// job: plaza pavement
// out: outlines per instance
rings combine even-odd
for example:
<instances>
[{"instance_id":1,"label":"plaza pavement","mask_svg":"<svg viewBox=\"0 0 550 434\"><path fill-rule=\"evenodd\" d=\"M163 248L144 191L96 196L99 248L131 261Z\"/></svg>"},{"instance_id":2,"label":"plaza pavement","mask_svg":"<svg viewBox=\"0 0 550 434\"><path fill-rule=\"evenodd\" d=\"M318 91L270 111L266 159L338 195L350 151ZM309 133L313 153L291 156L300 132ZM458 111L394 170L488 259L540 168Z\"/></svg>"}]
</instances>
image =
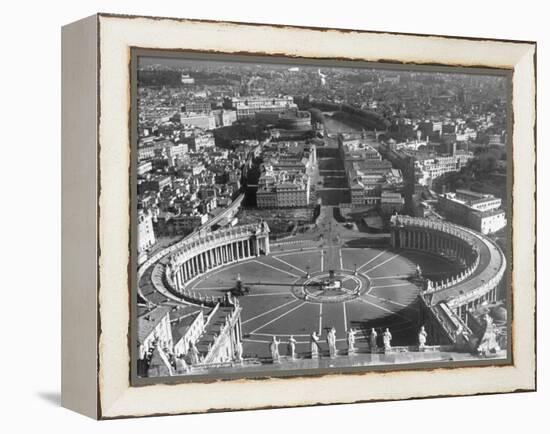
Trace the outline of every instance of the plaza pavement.
<instances>
[{"instance_id":1,"label":"plaza pavement","mask_svg":"<svg viewBox=\"0 0 550 434\"><path fill-rule=\"evenodd\" d=\"M309 351L309 336L314 330L321 335L321 340L325 339L327 328L336 327L337 346L340 350L346 347L346 332L350 327L357 330L358 346L372 326L380 331L387 326L393 332L395 345L411 343L410 336L416 334L418 327L418 313L416 302L419 289L410 279L418 263L426 273L444 271L452 266L448 263L435 257L415 252L396 252L389 249L369 248L351 248L331 246L331 255L327 254L328 248L287 251L252 259L217 270L194 282L191 289L207 295L221 295L234 286L238 276L251 290L250 294L239 298L244 339L244 354L253 357L266 357L269 353L269 345L274 335L284 343L291 334L297 339L297 353ZM356 268L369 284L367 290L360 296L352 300L340 303L321 303L299 299L292 291L293 285L304 280L305 273L328 273L329 269L342 269L352 271Z\"/></svg>"}]
</instances>

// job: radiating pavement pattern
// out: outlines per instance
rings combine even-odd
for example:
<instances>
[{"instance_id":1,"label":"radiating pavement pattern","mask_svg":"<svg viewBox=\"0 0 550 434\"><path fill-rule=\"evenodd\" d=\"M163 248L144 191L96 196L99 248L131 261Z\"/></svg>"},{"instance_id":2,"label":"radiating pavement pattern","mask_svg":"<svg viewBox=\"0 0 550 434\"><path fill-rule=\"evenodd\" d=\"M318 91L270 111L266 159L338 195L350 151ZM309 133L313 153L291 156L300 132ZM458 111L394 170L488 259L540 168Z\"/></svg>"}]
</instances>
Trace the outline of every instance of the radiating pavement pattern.
<instances>
[{"instance_id":1,"label":"radiating pavement pattern","mask_svg":"<svg viewBox=\"0 0 550 434\"><path fill-rule=\"evenodd\" d=\"M324 249L307 249L281 252L268 256L263 256L228 266L207 275L193 283L192 290L199 291L205 295L220 295L232 288L239 276L245 286L250 286L250 294L239 297L240 304L243 309L241 314L245 357L266 357L269 353L269 343L274 335L284 344L280 346L281 355L286 354L285 342L291 334L297 339L297 354L309 351L309 336L314 331L320 334L323 341L329 328L335 327L338 348L346 348L346 332L350 327L357 330L357 343L359 347L372 327L380 331L386 327L392 332L394 345L410 344L415 338L419 324L416 302L419 289L411 279L418 263L426 273L447 273L455 267L441 258L420 252L406 251L397 252L387 249L330 246ZM324 298L321 290L317 291L318 297L305 298L297 295L304 282L320 281L327 277L329 270L334 270L337 277L343 281L341 293L347 294L340 303L330 296ZM316 287L309 285L306 292L316 295Z\"/></svg>"}]
</instances>

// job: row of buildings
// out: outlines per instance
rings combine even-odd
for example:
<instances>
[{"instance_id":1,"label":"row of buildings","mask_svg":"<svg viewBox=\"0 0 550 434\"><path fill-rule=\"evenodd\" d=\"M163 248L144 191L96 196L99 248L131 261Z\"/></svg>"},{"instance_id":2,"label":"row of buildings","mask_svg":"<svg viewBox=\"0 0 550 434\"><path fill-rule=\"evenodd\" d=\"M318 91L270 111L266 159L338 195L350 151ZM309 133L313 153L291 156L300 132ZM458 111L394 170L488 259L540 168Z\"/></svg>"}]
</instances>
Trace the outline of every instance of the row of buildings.
<instances>
[{"instance_id":1,"label":"row of buildings","mask_svg":"<svg viewBox=\"0 0 550 434\"><path fill-rule=\"evenodd\" d=\"M456 142L474 142L487 139L488 144L493 144L502 145L506 143L506 134L505 129L498 127L497 115L494 113L484 113L476 115L472 115L467 119L461 117L451 118L439 116L433 116L413 125L413 130L415 130L418 139L447 143Z\"/></svg>"},{"instance_id":2,"label":"row of buildings","mask_svg":"<svg viewBox=\"0 0 550 434\"><path fill-rule=\"evenodd\" d=\"M228 108L235 111L237 119L243 119L254 118L259 114L274 113L278 114L279 113L297 110L297 106L294 102L293 96L285 95L283 96L276 96L272 97L268 96L249 96L228 98L225 103Z\"/></svg>"},{"instance_id":3,"label":"row of buildings","mask_svg":"<svg viewBox=\"0 0 550 434\"><path fill-rule=\"evenodd\" d=\"M456 149L456 142L450 146L450 153L443 154L427 150L421 142L420 147L416 141L411 141L400 143L391 140L381 145L385 154L397 167L401 167L404 173L415 186L431 188L434 180L447 173L460 171L474 156L472 152ZM458 224L469 227L484 234L494 233L505 227L507 222L505 211L501 209L502 203L501 199L490 194L480 193L462 189L458 189L454 192L448 192L435 196L433 201L438 211L447 219Z\"/></svg>"},{"instance_id":4,"label":"row of buildings","mask_svg":"<svg viewBox=\"0 0 550 434\"><path fill-rule=\"evenodd\" d=\"M285 208L306 207L310 205L312 199L311 194L311 179L317 163L316 150L315 145L302 142L270 142L265 144L262 150L262 157L261 174L258 181L258 188L256 194L258 208Z\"/></svg>"},{"instance_id":5,"label":"row of buildings","mask_svg":"<svg viewBox=\"0 0 550 434\"><path fill-rule=\"evenodd\" d=\"M439 177L447 173L460 171L474 156L472 152L457 149L456 142L443 149L433 150L429 149L425 146L427 142L422 142L410 141L398 143L391 139L381 144L381 149L385 156L392 164L401 169L404 175L410 178L410 182L418 185L431 187L434 180Z\"/></svg>"},{"instance_id":6,"label":"row of buildings","mask_svg":"<svg viewBox=\"0 0 550 434\"><path fill-rule=\"evenodd\" d=\"M162 136L154 134L140 138L138 145L137 158L138 250L140 258L144 258L159 236L183 235L196 229L223 210L232 200L241 188L241 171L247 157L245 153L215 147L214 137L211 132L196 128L188 129L177 123L171 123L172 128L164 127ZM182 130L193 132L182 136Z\"/></svg>"},{"instance_id":7,"label":"row of buildings","mask_svg":"<svg viewBox=\"0 0 550 434\"><path fill-rule=\"evenodd\" d=\"M223 108L213 108L211 102L207 100L199 100L187 101L181 108L180 114L176 115L181 124L197 127L207 130L233 125L237 120L260 118L265 119L274 123L280 121L283 126L288 126L292 128L311 128L309 112L298 112L298 108L290 95L273 97L263 96L233 97L224 99Z\"/></svg>"},{"instance_id":8,"label":"row of buildings","mask_svg":"<svg viewBox=\"0 0 550 434\"><path fill-rule=\"evenodd\" d=\"M163 377L187 373L191 370L216 365L228 364L240 357L242 334L240 320L240 308L236 302L231 303L218 303L213 307L207 307L191 305L165 306L139 306L137 315L138 325L137 347L138 345L137 374L141 377Z\"/></svg>"},{"instance_id":9,"label":"row of buildings","mask_svg":"<svg viewBox=\"0 0 550 434\"><path fill-rule=\"evenodd\" d=\"M454 192L439 194L437 208L449 220L453 222L473 229L484 234L488 234L496 232L502 229L506 226L507 222L505 211L501 209L502 201L501 199L490 194L478 193L468 190L458 189Z\"/></svg>"},{"instance_id":10,"label":"row of buildings","mask_svg":"<svg viewBox=\"0 0 550 434\"><path fill-rule=\"evenodd\" d=\"M237 121L237 114L235 110L217 109L211 109L209 103L205 102L199 103L195 102L185 106L179 114L179 122L183 125L187 125L197 127L206 130L211 130L222 127L230 126Z\"/></svg>"},{"instance_id":11,"label":"row of buildings","mask_svg":"<svg viewBox=\"0 0 550 434\"><path fill-rule=\"evenodd\" d=\"M140 261L144 260L160 236L170 236L186 234L203 225L222 211L241 188L242 170L249 161L248 149L260 149L257 141L254 145L238 146L232 151L216 148L213 129L230 126L238 120L260 118L270 121L276 126L298 131L311 129L311 117L309 112L299 112L291 96L267 97L263 96L225 97L222 103L215 103L207 94L193 93L188 86L184 93L189 97L181 102L178 111L168 112L166 106L174 107L174 101L180 101L179 90L166 95L164 90L159 90L161 98L153 99L154 94L145 91L141 93L140 104L147 107L145 115L139 118L137 155L138 233L138 249ZM310 171L315 158L314 149L310 159L309 148L289 146L287 151L270 154L262 180L263 189L260 193L260 207L283 207L306 206L310 203ZM185 74L182 84L193 85L193 79ZM236 224L232 221L224 224Z\"/></svg>"},{"instance_id":12,"label":"row of buildings","mask_svg":"<svg viewBox=\"0 0 550 434\"><path fill-rule=\"evenodd\" d=\"M403 179L401 171L393 166L391 162L382 158L381 154L373 147L361 139L347 137L340 134L339 141L339 150L344 163L345 170L348 180L352 207L371 206L375 205L379 206L384 214L389 214L402 211L404 204L404 199L401 193L403 186Z\"/></svg>"}]
</instances>

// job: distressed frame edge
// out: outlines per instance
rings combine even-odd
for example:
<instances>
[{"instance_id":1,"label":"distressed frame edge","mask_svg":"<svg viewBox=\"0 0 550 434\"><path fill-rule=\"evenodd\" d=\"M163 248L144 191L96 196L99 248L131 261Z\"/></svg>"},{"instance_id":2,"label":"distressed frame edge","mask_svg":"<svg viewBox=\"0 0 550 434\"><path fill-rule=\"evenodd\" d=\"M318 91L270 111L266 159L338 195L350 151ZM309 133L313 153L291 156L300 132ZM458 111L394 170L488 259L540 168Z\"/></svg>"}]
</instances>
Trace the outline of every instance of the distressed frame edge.
<instances>
[{"instance_id":1,"label":"distressed frame edge","mask_svg":"<svg viewBox=\"0 0 550 434\"><path fill-rule=\"evenodd\" d=\"M337 27L325 27L315 26L252 22L194 18L184 18L164 16L137 15L105 12L97 12L98 18L146 19L153 20L164 20L182 23L186 22L193 23L220 24L225 24L241 26L262 27L268 27L280 29L304 29L324 32L331 31L347 33L366 33L373 34L420 37L431 37L471 41L481 41L536 45L536 40L524 40L488 37L463 36L436 34L408 32L357 29Z\"/></svg>"}]
</instances>

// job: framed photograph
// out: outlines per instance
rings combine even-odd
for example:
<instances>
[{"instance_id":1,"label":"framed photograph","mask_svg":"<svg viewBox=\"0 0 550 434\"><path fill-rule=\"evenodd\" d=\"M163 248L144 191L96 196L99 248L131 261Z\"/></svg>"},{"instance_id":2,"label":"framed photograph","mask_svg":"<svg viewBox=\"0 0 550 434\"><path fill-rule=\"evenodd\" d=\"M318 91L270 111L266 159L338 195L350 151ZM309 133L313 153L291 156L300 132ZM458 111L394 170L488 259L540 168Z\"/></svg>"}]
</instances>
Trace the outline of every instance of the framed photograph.
<instances>
[{"instance_id":1,"label":"framed photograph","mask_svg":"<svg viewBox=\"0 0 550 434\"><path fill-rule=\"evenodd\" d=\"M536 389L535 294L535 80L536 43L527 41L511 41L99 14L63 27L63 70L63 239L62 404L97 419L526 391Z\"/></svg>"}]
</instances>

